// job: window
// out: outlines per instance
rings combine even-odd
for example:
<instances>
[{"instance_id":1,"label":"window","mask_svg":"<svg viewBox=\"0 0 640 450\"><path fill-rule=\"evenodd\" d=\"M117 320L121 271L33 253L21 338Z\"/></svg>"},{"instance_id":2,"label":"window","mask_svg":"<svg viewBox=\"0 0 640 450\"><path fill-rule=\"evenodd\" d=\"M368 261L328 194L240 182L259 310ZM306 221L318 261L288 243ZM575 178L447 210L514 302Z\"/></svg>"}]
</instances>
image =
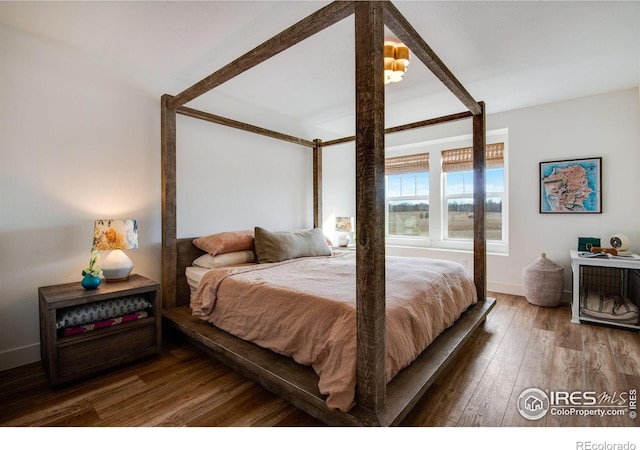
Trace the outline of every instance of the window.
<instances>
[{"instance_id":1,"label":"window","mask_svg":"<svg viewBox=\"0 0 640 450\"><path fill-rule=\"evenodd\" d=\"M386 160L386 242L390 245L417 246L461 250L473 250L473 149L469 146L470 138L466 136L404 146L388 149L390 156ZM507 253L507 201L505 155L506 129L487 133L486 160L486 203L485 208L487 247L490 252ZM418 147L419 153L401 155L400 153L415 152Z\"/></svg>"},{"instance_id":2,"label":"window","mask_svg":"<svg viewBox=\"0 0 640 450\"><path fill-rule=\"evenodd\" d=\"M386 222L387 236L408 236L427 237L429 233L429 153L424 153L385 159L386 184Z\"/></svg>"},{"instance_id":3,"label":"window","mask_svg":"<svg viewBox=\"0 0 640 450\"><path fill-rule=\"evenodd\" d=\"M473 174L472 170L473 162L473 151L472 147L455 149L442 151L442 170L444 179L443 188L443 199L448 211L444 215L444 239L473 239ZM486 145L486 201L485 210L486 236L488 241L502 241L503 220L502 209L504 193L504 143Z\"/></svg>"}]
</instances>

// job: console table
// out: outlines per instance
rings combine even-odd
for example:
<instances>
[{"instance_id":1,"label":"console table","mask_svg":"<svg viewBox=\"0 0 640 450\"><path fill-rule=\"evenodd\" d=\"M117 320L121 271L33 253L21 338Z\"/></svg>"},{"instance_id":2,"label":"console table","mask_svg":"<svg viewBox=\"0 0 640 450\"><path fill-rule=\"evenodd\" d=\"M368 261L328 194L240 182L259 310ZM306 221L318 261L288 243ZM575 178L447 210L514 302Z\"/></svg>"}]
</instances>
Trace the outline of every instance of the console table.
<instances>
[{"instance_id":1,"label":"console table","mask_svg":"<svg viewBox=\"0 0 640 450\"><path fill-rule=\"evenodd\" d=\"M584 268L599 268L618 269L619 276L614 279L603 281L603 290L608 290L610 295L614 289L617 295L628 296L636 305L640 305L640 261L640 257L635 254L631 257L625 258L620 257L616 258L581 257L576 249L570 251L573 278L572 301L572 323L587 322L605 324L640 331L640 325L624 324L586 316L581 314L580 301L580 295L584 280Z\"/></svg>"}]
</instances>

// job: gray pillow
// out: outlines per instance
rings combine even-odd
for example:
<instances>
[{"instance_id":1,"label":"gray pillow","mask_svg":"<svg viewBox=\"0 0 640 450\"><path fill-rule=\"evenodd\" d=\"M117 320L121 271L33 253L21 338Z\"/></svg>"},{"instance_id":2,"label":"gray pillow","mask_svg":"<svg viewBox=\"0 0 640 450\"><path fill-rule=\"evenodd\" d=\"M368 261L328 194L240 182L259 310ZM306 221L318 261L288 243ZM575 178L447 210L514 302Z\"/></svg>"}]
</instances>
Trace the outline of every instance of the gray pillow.
<instances>
[{"instance_id":1,"label":"gray pillow","mask_svg":"<svg viewBox=\"0 0 640 450\"><path fill-rule=\"evenodd\" d=\"M302 257L329 256L332 254L322 230L318 228L303 231L283 232L271 232L263 228L255 227L254 239L255 247L258 263L267 263L278 262Z\"/></svg>"}]
</instances>

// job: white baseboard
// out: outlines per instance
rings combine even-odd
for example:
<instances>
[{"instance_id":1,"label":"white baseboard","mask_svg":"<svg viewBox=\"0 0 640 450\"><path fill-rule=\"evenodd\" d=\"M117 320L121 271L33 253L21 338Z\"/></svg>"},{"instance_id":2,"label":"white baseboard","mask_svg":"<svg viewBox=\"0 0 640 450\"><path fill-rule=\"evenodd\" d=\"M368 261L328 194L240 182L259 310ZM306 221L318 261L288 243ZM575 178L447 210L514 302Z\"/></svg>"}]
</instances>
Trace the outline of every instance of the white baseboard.
<instances>
[{"instance_id":1,"label":"white baseboard","mask_svg":"<svg viewBox=\"0 0 640 450\"><path fill-rule=\"evenodd\" d=\"M525 296L523 286L514 284L489 282L487 284L487 290L490 292L503 293L512 295ZM563 291L562 303L566 303L571 304L572 299L572 295L571 291Z\"/></svg>"},{"instance_id":2,"label":"white baseboard","mask_svg":"<svg viewBox=\"0 0 640 450\"><path fill-rule=\"evenodd\" d=\"M524 296L523 285L505 283L487 282L487 290L491 292L503 293L506 294Z\"/></svg>"},{"instance_id":3,"label":"white baseboard","mask_svg":"<svg viewBox=\"0 0 640 450\"><path fill-rule=\"evenodd\" d=\"M40 344L38 343L2 352L0 352L0 371L6 370L40 361L41 357L40 352Z\"/></svg>"}]
</instances>

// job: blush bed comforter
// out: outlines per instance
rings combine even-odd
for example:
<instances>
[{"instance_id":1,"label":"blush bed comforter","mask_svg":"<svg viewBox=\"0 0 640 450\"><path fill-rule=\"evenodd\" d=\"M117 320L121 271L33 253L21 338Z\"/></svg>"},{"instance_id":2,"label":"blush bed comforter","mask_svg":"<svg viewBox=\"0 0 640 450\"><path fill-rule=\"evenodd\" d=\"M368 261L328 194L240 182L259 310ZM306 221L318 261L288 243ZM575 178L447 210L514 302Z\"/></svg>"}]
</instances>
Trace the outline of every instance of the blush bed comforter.
<instances>
[{"instance_id":1,"label":"blush bed comforter","mask_svg":"<svg viewBox=\"0 0 640 450\"><path fill-rule=\"evenodd\" d=\"M355 252L335 252L332 256L295 259L283 262L228 268L213 269L205 273L191 299L191 307L193 315L210 322L222 330L276 352L293 358L298 363L312 366L319 377L319 390L325 396L328 408L347 411L355 405L356 365L356 299ZM461 313L477 300L475 286L469 275L459 263L421 258L386 257L386 374L388 382L403 368L410 364L441 332L454 323Z\"/></svg>"}]
</instances>

